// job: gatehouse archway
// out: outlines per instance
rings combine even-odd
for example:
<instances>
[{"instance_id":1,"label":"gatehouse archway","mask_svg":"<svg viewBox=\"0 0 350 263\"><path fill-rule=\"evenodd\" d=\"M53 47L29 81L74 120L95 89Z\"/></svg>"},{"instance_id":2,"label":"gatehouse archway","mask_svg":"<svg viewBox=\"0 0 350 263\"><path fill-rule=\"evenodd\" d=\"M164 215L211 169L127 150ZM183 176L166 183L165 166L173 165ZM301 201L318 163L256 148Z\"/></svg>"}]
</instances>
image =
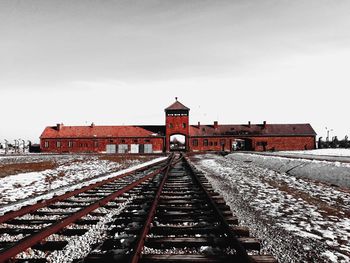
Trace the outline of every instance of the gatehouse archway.
<instances>
[{"instance_id":1,"label":"gatehouse archway","mask_svg":"<svg viewBox=\"0 0 350 263\"><path fill-rule=\"evenodd\" d=\"M187 143L186 136L182 134L171 134L169 138L170 151L187 151Z\"/></svg>"}]
</instances>

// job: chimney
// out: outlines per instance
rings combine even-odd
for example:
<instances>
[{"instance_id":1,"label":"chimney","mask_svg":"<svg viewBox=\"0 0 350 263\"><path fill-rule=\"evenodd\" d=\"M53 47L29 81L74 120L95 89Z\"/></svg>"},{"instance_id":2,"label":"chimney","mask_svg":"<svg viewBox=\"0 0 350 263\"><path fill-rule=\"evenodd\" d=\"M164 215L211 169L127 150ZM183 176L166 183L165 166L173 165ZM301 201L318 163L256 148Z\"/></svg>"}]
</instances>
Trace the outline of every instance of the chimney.
<instances>
[{"instance_id":1,"label":"chimney","mask_svg":"<svg viewBox=\"0 0 350 263\"><path fill-rule=\"evenodd\" d=\"M92 128L96 127L95 126L94 122L92 122L90 126Z\"/></svg>"},{"instance_id":2,"label":"chimney","mask_svg":"<svg viewBox=\"0 0 350 263\"><path fill-rule=\"evenodd\" d=\"M214 121L214 129L217 129L219 125L218 126L218 121Z\"/></svg>"},{"instance_id":3,"label":"chimney","mask_svg":"<svg viewBox=\"0 0 350 263\"><path fill-rule=\"evenodd\" d=\"M266 121L263 121L263 128L267 127L266 126Z\"/></svg>"},{"instance_id":4,"label":"chimney","mask_svg":"<svg viewBox=\"0 0 350 263\"><path fill-rule=\"evenodd\" d=\"M57 124L57 130L60 131L62 129L63 125L63 123L59 124Z\"/></svg>"},{"instance_id":5,"label":"chimney","mask_svg":"<svg viewBox=\"0 0 350 263\"><path fill-rule=\"evenodd\" d=\"M199 120L198 122L198 128L200 128L200 125L201 127Z\"/></svg>"},{"instance_id":6,"label":"chimney","mask_svg":"<svg viewBox=\"0 0 350 263\"><path fill-rule=\"evenodd\" d=\"M248 126L250 129L251 125L251 121L248 121Z\"/></svg>"}]
</instances>

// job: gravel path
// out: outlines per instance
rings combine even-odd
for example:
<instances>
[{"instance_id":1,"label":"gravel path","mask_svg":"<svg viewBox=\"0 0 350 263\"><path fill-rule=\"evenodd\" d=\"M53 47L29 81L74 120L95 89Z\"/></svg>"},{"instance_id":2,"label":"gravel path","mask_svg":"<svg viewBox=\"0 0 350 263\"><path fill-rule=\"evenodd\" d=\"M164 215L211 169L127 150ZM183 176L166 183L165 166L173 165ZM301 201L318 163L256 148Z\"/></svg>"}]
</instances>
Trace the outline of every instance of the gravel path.
<instances>
[{"instance_id":1,"label":"gravel path","mask_svg":"<svg viewBox=\"0 0 350 263\"><path fill-rule=\"evenodd\" d=\"M252 235L264 239L263 252L271 253L277 257L280 262L350 262L350 192L314 181L300 178L259 167L252 163L234 160L215 155L192 156L192 161L204 172L215 189L222 194L226 201L237 214L242 224L248 226L252 231Z\"/></svg>"}]
</instances>

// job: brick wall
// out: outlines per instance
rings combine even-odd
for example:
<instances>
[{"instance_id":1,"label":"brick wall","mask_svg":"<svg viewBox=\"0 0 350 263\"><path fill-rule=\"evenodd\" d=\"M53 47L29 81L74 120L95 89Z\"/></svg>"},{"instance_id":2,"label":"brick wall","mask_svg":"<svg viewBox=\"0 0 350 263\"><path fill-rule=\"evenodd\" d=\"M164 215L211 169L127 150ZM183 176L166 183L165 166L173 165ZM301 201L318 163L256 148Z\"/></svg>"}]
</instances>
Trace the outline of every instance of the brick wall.
<instances>
[{"instance_id":1,"label":"brick wall","mask_svg":"<svg viewBox=\"0 0 350 263\"><path fill-rule=\"evenodd\" d=\"M252 138L252 144L253 150L258 151L264 151L264 146L261 144L267 143L266 147L265 145L265 150L298 150L311 149L315 149L315 137L311 136L297 136L293 137L258 137Z\"/></svg>"},{"instance_id":2,"label":"brick wall","mask_svg":"<svg viewBox=\"0 0 350 263\"><path fill-rule=\"evenodd\" d=\"M143 138L97 138L75 139L41 139L40 146L42 152L50 152L59 153L70 152L74 153L95 152L106 152L106 144L125 144L129 145L129 152L130 150L130 144L153 144L153 152L164 152L164 137L145 137ZM45 147L45 142L48 142L48 147ZM57 147L57 142L60 142L60 147ZM73 143L69 148L69 142Z\"/></svg>"},{"instance_id":3,"label":"brick wall","mask_svg":"<svg viewBox=\"0 0 350 263\"><path fill-rule=\"evenodd\" d=\"M70 152L74 153L95 152L106 152L106 144L125 144L129 145L129 151L131 144L153 144L153 152L162 152L165 150L164 137L148 137L144 138L97 138L75 139L41 139L41 148L42 152L50 152L59 153ZM251 137L246 139L251 140L251 150L256 151L269 151L274 150L278 151L285 150L294 150L315 149L315 138L311 136L300 137ZM193 137L188 139L188 149L193 152L200 151L231 151L232 144L236 138L232 137ZM49 142L49 147L45 147L45 142ZM60 142L60 147L57 147L57 142ZM69 148L69 142L73 143Z\"/></svg>"},{"instance_id":4,"label":"brick wall","mask_svg":"<svg viewBox=\"0 0 350 263\"><path fill-rule=\"evenodd\" d=\"M170 143L169 145L170 140L170 136L176 134L181 134L187 137L186 138L187 147L188 149L188 145L189 125L189 117L187 116L166 116L166 148L168 152L170 149ZM184 128L183 124L184 125L186 126Z\"/></svg>"},{"instance_id":5,"label":"brick wall","mask_svg":"<svg viewBox=\"0 0 350 263\"><path fill-rule=\"evenodd\" d=\"M249 147L254 151L265 151L274 150L278 151L283 150L294 150L315 149L315 137L311 136L298 136L293 137L291 136L289 137L259 137L239 138L240 139L246 139ZM192 137L189 141L189 151L231 151L232 143L238 138L232 137Z\"/></svg>"},{"instance_id":6,"label":"brick wall","mask_svg":"<svg viewBox=\"0 0 350 263\"><path fill-rule=\"evenodd\" d=\"M231 147L233 138L223 137L198 137L194 138L190 138L189 147L189 151L231 151Z\"/></svg>"}]
</instances>

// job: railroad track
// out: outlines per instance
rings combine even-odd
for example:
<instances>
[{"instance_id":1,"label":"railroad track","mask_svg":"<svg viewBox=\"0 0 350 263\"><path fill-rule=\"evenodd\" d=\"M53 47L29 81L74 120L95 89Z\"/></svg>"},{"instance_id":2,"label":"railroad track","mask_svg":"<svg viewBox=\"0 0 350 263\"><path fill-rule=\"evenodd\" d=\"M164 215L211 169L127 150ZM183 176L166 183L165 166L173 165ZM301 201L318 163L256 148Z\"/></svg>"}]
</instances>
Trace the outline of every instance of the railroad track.
<instances>
[{"instance_id":1,"label":"railroad track","mask_svg":"<svg viewBox=\"0 0 350 263\"><path fill-rule=\"evenodd\" d=\"M77 262L81 263L110 262L262 262L276 262L273 257L259 255L260 241L249 236L249 229L238 226L237 216L233 215L221 196L215 193L203 175L199 172L183 157L172 155L166 161L129 173L112 178L54 198L4 215L0 219L0 257L0 262Z\"/></svg>"}]
</instances>

